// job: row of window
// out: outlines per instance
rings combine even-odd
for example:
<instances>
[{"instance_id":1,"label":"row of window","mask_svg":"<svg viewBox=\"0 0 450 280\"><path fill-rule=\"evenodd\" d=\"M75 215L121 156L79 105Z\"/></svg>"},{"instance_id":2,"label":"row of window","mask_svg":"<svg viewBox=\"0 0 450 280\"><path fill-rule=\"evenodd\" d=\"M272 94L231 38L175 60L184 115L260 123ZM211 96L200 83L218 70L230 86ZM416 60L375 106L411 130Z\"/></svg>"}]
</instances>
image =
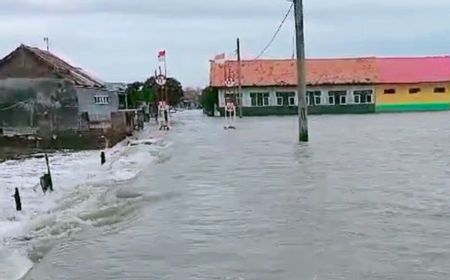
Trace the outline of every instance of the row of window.
<instances>
[{"instance_id":1,"label":"row of window","mask_svg":"<svg viewBox=\"0 0 450 280\"><path fill-rule=\"evenodd\" d=\"M110 103L110 97L105 95L106 96L94 96L94 103L98 105L106 105Z\"/></svg>"},{"instance_id":2,"label":"row of window","mask_svg":"<svg viewBox=\"0 0 450 280\"><path fill-rule=\"evenodd\" d=\"M435 87L433 90L434 93L446 93L446 91L447 91L445 87ZM418 87L414 88L410 88L409 91L410 94L416 94L421 92L421 88L417 88ZM396 94L396 89L390 88L384 90L384 94Z\"/></svg>"},{"instance_id":3,"label":"row of window","mask_svg":"<svg viewBox=\"0 0 450 280\"><path fill-rule=\"evenodd\" d=\"M321 91L307 91L306 98L307 104L308 106L325 105L344 105L348 103L347 91L343 90L344 91L328 91L328 95L326 100L323 104ZM353 92L353 104L373 104L373 90L358 90ZM277 92L276 94L277 106L295 106L295 102L296 96L295 92ZM258 93L254 92L255 93L250 93L251 106L269 106L269 98L270 94L266 92L262 92Z\"/></svg>"}]
</instances>

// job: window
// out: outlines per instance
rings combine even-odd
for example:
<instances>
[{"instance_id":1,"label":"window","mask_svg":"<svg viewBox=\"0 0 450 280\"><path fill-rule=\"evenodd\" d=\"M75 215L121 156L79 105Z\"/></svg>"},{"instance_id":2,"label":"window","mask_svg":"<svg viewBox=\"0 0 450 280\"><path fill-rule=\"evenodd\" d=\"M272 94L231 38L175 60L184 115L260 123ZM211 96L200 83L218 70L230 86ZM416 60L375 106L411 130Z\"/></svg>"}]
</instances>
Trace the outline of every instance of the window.
<instances>
[{"instance_id":1,"label":"window","mask_svg":"<svg viewBox=\"0 0 450 280\"><path fill-rule=\"evenodd\" d=\"M444 87L437 87L435 88L434 89L434 93L444 93L446 92L446 88Z\"/></svg>"},{"instance_id":2,"label":"window","mask_svg":"<svg viewBox=\"0 0 450 280\"><path fill-rule=\"evenodd\" d=\"M269 93L250 93L251 101L252 106L269 106Z\"/></svg>"},{"instance_id":3,"label":"window","mask_svg":"<svg viewBox=\"0 0 450 280\"><path fill-rule=\"evenodd\" d=\"M282 106L284 105L283 94L281 93L276 92L278 93L276 93L277 99L277 104L278 106Z\"/></svg>"},{"instance_id":4,"label":"window","mask_svg":"<svg viewBox=\"0 0 450 280\"><path fill-rule=\"evenodd\" d=\"M320 105L321 103L321 92L315 92L314 97L314 101L316 105Z\"/></svg>"},{"instance_id":5,"label":"window","mask_svg":"<svg viewBox=\"0 0 450 280\"><path fill-rule=\"evenodd\" d=\"M256 106L257 104L257 102L256 93L252 93L250 94L251 100L251 104L252 106Z\"/></svg>"},{"instance_id":6,"label":"window","mask_svg":"<svg viewBox=\"0 0 450 280\"><path fill-rule=\"evenodd\" d=\"M319 105L322 103L321 96L321 91L307 91L307 97L308 97L310 101L310 105L312 106Z\"/></svg>"},{"instance_id":7,"label":"window","mask_svg":"<svg viewBox=\"0 0 450 280\"><path fill-rule=\"evenodd\" d=\"M110 103L110 97L106 95L101 95L103 96L94 96L94 103L100 105L106 105Z\"/></svg>"},{"instance_id":8,"label":"window","mask_svg":"<svg viewBox=\"0 0 450 280\"><path fill-rule=\"evenodd\" d=\"M335 103L335 99L334 95L330 95L328 98L328 102L330 105L334 105Z\"/></svg>"},{"instance_id":9,"label":"window","mask_svg":"<svg viewBox=\"0 0 450 280\"><path fill-rule=\"evenodd\" d=\"M288 97L289 99L289 106L295 106L295 93L289 93Z\"/></svg>"},{"instance_id":10,"label":"window","mask_svg":"<svg viewBox=\"0 0 450 280\"><path fill-rule=\"evenodd\" d=\"M277 101L277 105L280 106L295 106L295 92L278 92L276 93Z\"/></svg>"},{"instance_id":11,"label":"window","mask_svg":"<svg viewBox=\"0 0 450 280\"><path fill-rule=\"evenodd\" d=\"M354 99L354 103L357 104L371 104L372 102L373 91L371 90L355 90L354 92L353 90Z\"/></svg>"},{"instance_id":12,"label":"window","mask_svg":"<svg viewBox=\"0 0 450 280\"><path fill-rule=\"evenodd\" d=\"M343 90L338 90L336 91L328 91L329 100L329 104L332 105L346 104L347 102L347 91ZM333 97L333 103L330 102L331 100L330 96L331 97Z\"/></svg>"},{"instance_id":13,"label":"window","mask_svg":"<svg viewBox=\"0 0 450 280\"><path fill-rule=\"evenodd\" d=\"M420 92L422 90L419 88L411 88L410 90L409 88L409 93L412 94L416 94Z\"/></svg>"},{"instance_id":14,"label":"window","mask_svg":"<svg viewBox=\"0 0 450 280\"><path fill-rule=\"evenodd\" d=\"M312 105L310 104L310 100L309 96L306 96L306 100L307 106L308 106Z\"/></svg>"},{"instance_id":15,"label":"window","mask_svg":"<svg viewBox=\"0 0 450 280\"><path fill-rule=\"evenodd\" d=\"M385 89L384 92L384 94L395 94L396 92L396 90L394 89Z\"/></svg>"}]
</instances>

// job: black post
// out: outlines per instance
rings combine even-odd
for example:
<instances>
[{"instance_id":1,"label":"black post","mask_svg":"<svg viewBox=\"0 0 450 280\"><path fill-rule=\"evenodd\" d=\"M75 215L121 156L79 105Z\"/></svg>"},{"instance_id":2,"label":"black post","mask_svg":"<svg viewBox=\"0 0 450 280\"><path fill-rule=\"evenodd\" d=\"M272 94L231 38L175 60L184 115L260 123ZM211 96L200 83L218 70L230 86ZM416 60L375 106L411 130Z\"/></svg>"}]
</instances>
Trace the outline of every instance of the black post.
<instances>
[{"instance_id":1,"label":"black post","mask_svg":"<svg viewBox=\"0 0 450 280\"><path fill-rule=\"evenodd\" d=\"M20 195L19 190L16 186L15 190L15 194L13 196L15 200L16 207L16 211L22 211L22 207Z\"/></svg>"},{"instance_id":2,"label":"black post","mask_svg":"<svg viewBox=\"0 0 450 280\"><path fill-rule=\"evenodd\" d=\"M106 163L106 159L104 151L102 151L100 156L101 158L101 165L104 165Z\"/></svg>"},{"instance_id":3,"label":"black post","mask_svg":"<svg viewBox=\"0 0 450 280\"><path fill-rule=\"evenodd\" d=\"M45 158L47 167L47 171L48 171L46 175L47 175L45 180L46 186L52 193L53 191L53 187L51 174L49 162L48 156L49 155L45 154Z\"/></svg>"}]
</instances>

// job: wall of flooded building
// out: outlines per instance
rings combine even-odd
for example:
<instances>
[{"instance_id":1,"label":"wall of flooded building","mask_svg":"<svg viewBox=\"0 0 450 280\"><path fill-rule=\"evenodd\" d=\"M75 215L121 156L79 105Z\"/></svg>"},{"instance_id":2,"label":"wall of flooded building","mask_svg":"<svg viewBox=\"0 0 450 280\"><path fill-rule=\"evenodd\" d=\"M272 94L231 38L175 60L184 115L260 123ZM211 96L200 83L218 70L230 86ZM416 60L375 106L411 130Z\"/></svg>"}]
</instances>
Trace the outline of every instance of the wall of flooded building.
<instances>
[{"instance_id":1,"label":"wall of flooded building","mask_svg":"<svg viewBox=\"0 0 450 280\"><path fill-rule=\"evenodd\" d=\"M68 82L58 79L46 79L48 78L35 79L17 78L0 80L0 125L4 130L13 129L19 130L24 129L37 129L41 135L45 136L54 131L78 130L80 125L77 95L76 89Z\"/></svg>"}]
</instances>

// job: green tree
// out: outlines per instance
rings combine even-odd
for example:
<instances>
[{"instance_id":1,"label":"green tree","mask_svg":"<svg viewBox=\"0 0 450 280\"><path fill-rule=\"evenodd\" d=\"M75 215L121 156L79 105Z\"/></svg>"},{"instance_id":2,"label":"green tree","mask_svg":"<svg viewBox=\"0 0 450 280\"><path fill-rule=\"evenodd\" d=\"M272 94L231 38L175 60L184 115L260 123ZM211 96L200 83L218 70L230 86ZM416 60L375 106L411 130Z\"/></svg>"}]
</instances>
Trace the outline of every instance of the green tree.
<instances>
[{"instance_id":1,"label":"green tree","mask_svg":"<svg viewBox=\"0 0 450 280\"><path fill-rule=\"evenodd\" d=\"M149 77L144 83L140 82L136 82L129 84L126 91L127 95L129 108L137 108L143 103L155 104L159 101L164 99L163 90L157 85L154 77ZM183 96L183 91L182 86L180 82L174 78L168 78L165 87L167 87L168 99L168 103L173 106L178 104Z\"/></svg>"},{"instance_id":2,"label":"green tree","mask_svg":"<svg viewBox=\"0 0 450 280\"><path fill-rule=\"evenodd\" d=\"M143 98L141 90L142 90L143 84L140 82L136 82L129 84L126 90L126 95L128 99L128 107L131 108L136 108L143 102Z\"/></svg>"},{"instance_id":3,"label":"green tree","mask_svg":"<svg viewBox=\"0 0 450 280\"><path fill-rule=\"evenodd\" d=\"M215 105L218 105L218 92L217 88L210 87L206 87L202 92L200 99L200 102L203 108L205 113L210 116L213 116L214 114Z\"/></svg>"},{"instance_id":4,"label":"green tree","mask_svg":"<svg viewBox=\"0 0 450 280\"><path fill-rule=\"evenodd\" d=\"M173 106L178 104L181 100L183 96L183 89L181 83L177 80L175 78L169 77L165 86L167 89L168 97L168 101L169 105ZM155 77L151 77L144 82L144 89L148 89L152 92L154 96L154 100L158 101L164 99L164 89L160 88L156 83Z\"/></svg>"}]
</instances>

